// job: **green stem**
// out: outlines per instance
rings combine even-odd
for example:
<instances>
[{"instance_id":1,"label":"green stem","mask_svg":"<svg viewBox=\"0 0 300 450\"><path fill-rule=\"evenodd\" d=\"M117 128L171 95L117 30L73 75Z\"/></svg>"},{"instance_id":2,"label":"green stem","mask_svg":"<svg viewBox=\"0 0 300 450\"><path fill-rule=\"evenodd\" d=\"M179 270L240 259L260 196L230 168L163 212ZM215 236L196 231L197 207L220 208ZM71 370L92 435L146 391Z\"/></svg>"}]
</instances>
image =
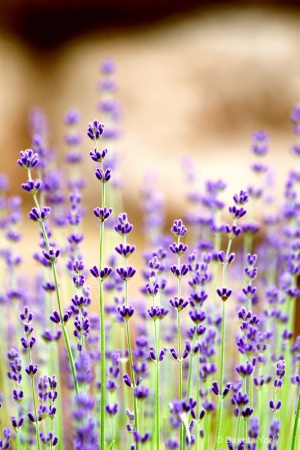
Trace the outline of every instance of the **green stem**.
<instances>
[{"instance_id":1,"label":"green stem","mask_svg":"<svg viewBox=\"0 0 300 450\"><path fill-rule=\"evenodd\" d=\"M235 440L236 446L238 446L239 438L239 434L240 424L241 418L240 411L238 417L236 432L236 435Z\"/></svg>"},{"instance_id":2,"label":"green stem","mask_svg":"<svg viewBox=\"0 0 300 450\"><path fill-rule=\"evenodd\" d=\"M37 411L37 407L35 395L34 380L33 376L32 378L31 376L31 384L32 392L34 407L35 420L36 438L37 446L38 450L41 450L39 432L38 418Z\"/></svg>"},{"instance_id":3,"label":"green stem","mask_svg":"<svg viewBox=\"0 0 300 450\"><path fill-rule=\"evenodd\" d=\"M16 430L16 450L20 450L20 435L19 430Z\"/></svg>"},{"instance_id":4,"label":"green stem","mask_svg":"<svg viewBox=\"0 0 300 450\"><path fill-rule=\"evenodd\" d=\"M57 273L55 263L52 263L52 268L54 281L55 285L57 300L61 322L62 329L65 343L67 350L68 357L71 370L73 379L74 386L76 394L80 393L79 392L79 388L77 380L76 371L73 356L71 349L70 343L67 332L65 324L62 322L63 314L62 307L59 290L58 284Z\"/></svg>"},{"instance_id":5,"label":"green stem","mask_svg":"<svg viewBox=\"0 0 300 450\"><path fill-rule=\"evenodd\" d=\"M62 306L60 296L58 284L56 267L54 262L51 263L56 292L57 302L59 310L61 322L65 343L67 350L69 361L73 378L74 386L77 395L79 391L77 380L75 367L70 345L68 335L62 320L63 316ZM47 251L49 251L50 247L48 235L45 227L44 222L39 222L40 226L43 236ZM39 212L41 211L39 203L36 194L34 194L33 197L36 206ZM32 179L30 170L28 170L28 176L30 180Z\"/></svg>"},{"instance_id":6,"label":"green stem","mask_svg":"<svg viewBox=\"0 0 300 450\"><path fill-rule=\"evenodd\" d=\"M192 352L190 358L190 362L188 370L188 380L187 389L186 398L187 402L190 396L191 383L193 371L193 359L194 355L193 350L194 349L197 335L196 329L195 331L192 342Z\"/></svg>"},{"instance_id":7,"label":"green stem","mask_svg":"<svg viewBox=\"0 0 300 450\"><path fill-rule=\"evenodd\" d=\"M221 344L220 367L220 394L218 404L217 424L216 428L215 449L216 450L217 450L218 446L219 437L220 433L222 420L223 404L223 400L222 396L223 388L224 365L224 360L225 338L225 302L223 302L222 305L222 331Z\"/></svg>"},{"instance_id":8,"label":"green stem","mask_svg":"<svg viewBox=\"0 0 300 450\"><path fill-rule=\"evenodd\" d=\"M101 390L100 413L100 444L101 442L100 448L104 449L105 441L105 406L106 384L106 371L105 362L106 364L105 355L105 329L104 312L103 289L103 284L104 283L100 282L99 287L100 291L99 295L100 321L100 340L101 362L101 372L100 376Z\"/></svg>"},{"instance_id":9,"label":"green stem","mask_svg":"<svg viewBox=\"0 0 300 450\"><path fill-rule=\"evenodd\" d=\"M155 429L156 437L156 449L159 450L160 448L160 402L159 404L160 398L160 364L158 360L159 354L159 336L157 328L157 320L154 320L155 341L156 349L156 373L155 394L155 417L156 425Z\"/></svg>"},{"instance_id":10,"label":"green stem","mask_svg":"<svg viewBox=\"0 0 300 450\"><path fill-rule=\"evenodd\" d=\"M55 356L54 361L56 377L57 381L58 381L57 386L58 393L57 406L57 418L56 423L58 426L58 431L57 429L58 437L59 448L63 449L63 423L62 416L63 418L62 409L62 397L60 377L59 360L59 356L57 344L58 343L54 342L54 354Z\"/></svg>"},{"instance_id":11,"label":"green stem","mask_svg":"<svg viewBox=\"0 0 300 450\"><path fill-rule=\"evenodd\" d=\"M99 286L99 302L100 324L100 348L101 356L100 379L101 388L100 411L100 448L103 449L105 448L105 411L106 383L106 362L105 355L106 351L105 338L105 322L103 290L103 283L104 282L100 281ZM102 270L103 258L104 227L104 222L100 222L99 241L99 270ZM105 183L102 183L102 197L101 201L102 207L103 209L105 205Z\"/></svg>"},{"instance_id":12,"label":"green stem","mask_svg":"<svg viewBox=\"0 0 300 450\"><path fill-rule=\"evenodd\" d=\"M300 392L299 390L297 406L294 424L293 431L292 441L290 450L296 450L297 439L297 435L300 421Z\"/></svg>"},{"instance_id":13,"label":"green stem","mask_svg":"<svg viewBox=\"0 0 300 450\"><path fill-rule=\"evenodd\" d=\"M130 374L133 386L133 392L135 388L136 387L135 382L134 372L133 365L132 349L131 346L130 333L128 320L126 320L126 329L127 343L129 356L130 368ZM139 429L138 424L138 413L137 402L137 398L134 394L133 396L134 406L134 422L137 433ZM138 441L136 444L136 450L138 450L139 446Z\"/></svg>"},{"instance_id":14,"label":"green stem","mask_svg":"<svg viewBox=\"0 0 300 450\"><path fill-rule=\"evenodd\" d=\"M182 398L183 394L182 395L183 389L183 371L181 346L181 330L180 317L180 313L181 312L177 311L177 329L178 349L178 353L179 361L178 359L179 365L179 399L181 402ZM182 450L184 447L184 428L182 423L181 422L180 429L180 449Z\"/></svg>"}]
</instances>

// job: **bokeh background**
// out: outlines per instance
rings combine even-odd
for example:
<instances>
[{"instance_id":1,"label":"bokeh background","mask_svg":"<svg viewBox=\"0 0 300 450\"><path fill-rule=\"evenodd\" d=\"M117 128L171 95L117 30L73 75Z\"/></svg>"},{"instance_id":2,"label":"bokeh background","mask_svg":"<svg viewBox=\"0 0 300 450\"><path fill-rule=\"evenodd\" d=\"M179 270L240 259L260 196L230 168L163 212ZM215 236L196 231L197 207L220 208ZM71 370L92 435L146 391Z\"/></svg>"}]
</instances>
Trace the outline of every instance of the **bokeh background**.
<instances>
[{"instance_id":1,"label":"bokeh background","mask_svg":"<svg viewBox=\"0 0 300 450\"><path fill-rule=\"evenodd\" d=\"M97 106L99 96L96 87L99 77L99 67L104 58L113 58L117 64L116 78L119 86L117 97L123 106L122 131L118 145L124 189L124 206L135 226L135 239L141 242L140 219L140 191L149 170L156 173L157 187L164 194L169 227L174 219L180 217L185 207L185 192L182 157L191 156L201 183L210 178L223 178L228 184L227 195L229 199L237 190L245 189L251 181L249 166L251 161L250 142L252 132L263 128L271 137L271 148L267 159L273 177L277 180L273 195L278 203L282 197L282 191L288 170L296 163L289 149L294 141L289 115L300 98L300 32L299 9L296 1L219 1L129 0L125 1L78 0L1 0L0 30L0 144L1 148L0 171L7 173L11 181L10 193L23 195L19 184L24 181L16 162L20 150L30 147L28 120L29 111L36 106L42 108L49 119L51 142L62 160L65 149L63 116L69 108L77 108L82 116L81 129L84 134L87 122L99 117ZM92 169L88 156L82 169L90 183L84 194L85 204L91 208L99 205L99 198L95 198L96 184L93 180ZM87 156L91 149L89 141L84 138L82 147ZM25 203L25 209L33 206Z\"/></svg>"}]
</instances>

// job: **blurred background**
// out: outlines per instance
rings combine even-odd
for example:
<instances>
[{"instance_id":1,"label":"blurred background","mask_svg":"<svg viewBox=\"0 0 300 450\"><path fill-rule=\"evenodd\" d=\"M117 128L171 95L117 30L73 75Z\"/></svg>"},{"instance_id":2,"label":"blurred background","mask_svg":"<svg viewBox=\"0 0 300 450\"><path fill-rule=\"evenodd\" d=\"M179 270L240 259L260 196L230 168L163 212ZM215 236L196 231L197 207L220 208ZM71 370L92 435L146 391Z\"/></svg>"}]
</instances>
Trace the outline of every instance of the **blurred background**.
<instances>
[{"instance_id":1,"label":"blurred background","mask_svg":"<svg viewBox=\"0 0 300 450\"><path fill-rule=\"evenodd\" d=\"M229 199L237 190L246 189L251 180L251 134L261 128L271 135L270 148L267 163L276 182L272 195L280 199L288 170L296 163L290 151L294 139L289 115L300 98L300 26L298 1L228 1L122 0L30 0L1 0L0 29L0 141L1 149L0 172L6 172L11 180L11 193L21 195L20 183L25 181L16 163L20 151L31 146L28 124L29 111L37 107L42 108L49 120L50 142L56 149L61 160L66 150L64 116L69 108L77 108L81 115L80 130L85 135L88 121L101 117L97 108L99 93L96 88L100 75L99 67L104 58L112 58L117 63L116 80L119 86L116 96L122 106L121 134L118 145L121 168L121 179L125 189L124 207L135 226L135 240L140 240L140 192L147 173L156 172L157 187L166 197L167 229L185 210L185 190L182 158L188 154L200 181L222 178L228 183L227 195ZM91 209L99 205L98 186L93 178L88 152L93 148L85 136L81 147L86 157L82 168L89 185L84 194L84 201Z\"/></svg>"},{"instance_id":2,"label":"blurred background","mask_svg":"<svg viewBox=\"0 0 300 450\"><path fill-rule=\"evenodd\" d=\"M61 155L65 150L63 117L68 108L77 108L82 115L81 130L85 133L87 121L100 117L96 107L100 97L96 89L99 78L99 67L104 58L113 58L117 64L116 79L119 87L117 97L124 109L119 146L127 201L130 209L148 169L156 170L158 186L168 197L167 207L169 212L183 206L182 156L187 154L194 157L200 179L223 177L229 184L228 195L232 196L235 190L244 188L251 156L249 151L251 133L262 128L271 135L270 163L274 166L275 175L283 180L287 169L294 161L289 152L293 139L289 117L292 109L300 97L299 11L296 1L215 1L134 0L105 2L98 0L2 0L0 20L0 114L1 126L0 143L2 151L0 171L6 171L13 181L12 193L20 193L15 162L20 150L28 148L31 142L28 132L28 113L34 107L41 107L49 119L51 143ZM83 151L88 153L91 144L83 138ZM86 174L90 173L90 163L87 159L85 166Z\"/></svg>"}]
</instances>

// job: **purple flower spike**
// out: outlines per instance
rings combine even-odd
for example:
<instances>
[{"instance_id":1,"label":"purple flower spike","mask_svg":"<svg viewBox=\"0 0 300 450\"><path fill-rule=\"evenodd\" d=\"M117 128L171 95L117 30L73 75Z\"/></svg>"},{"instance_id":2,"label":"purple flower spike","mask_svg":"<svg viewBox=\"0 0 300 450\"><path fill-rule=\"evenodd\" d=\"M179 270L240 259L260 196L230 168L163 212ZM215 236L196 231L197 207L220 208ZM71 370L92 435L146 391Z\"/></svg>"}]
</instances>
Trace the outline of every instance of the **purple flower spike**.
<instances>
[{"instance_id":1,"label":"purple flower spike","mask_svg":"<svg viewBox=\"0 0 300 450\"><path fill-rule=\"evenodd\" d=\"M49 251L43 250L42 253L45 259L51 262L51 264L53 264L55 263L57 259L60 254L60 250L59 248L55 249L56 248L50 248Z\"/></svg>"},{"instance_id":2,"label":"purple flower spike","mask_svg":"<svg viewBox=\"0 0 300 450\"><path fill-rule=\"evenodd\" d=\"M178 278L182 278L181 277L186 275L187 274L189 270L187 265L185 264L184 264L180 266L172 265L170 268L171 272Z\"/></svg>"},{"instance_id":3,"label":"purple flower spike","mask_svg":"<svg viewBox=\"0 0 300 450\"><path fill-rule=\"evenodd\" d=\"M256 293L257 292L257 288L253 286L249 285L247 287L242 289L242 291L248 298L252 298Z\"/></svg>"},{"instance_id":4,"label":"purple flower spike","mask_svg":"<svg viewBox=\"0 0 300 450\"><path fill-rule=\"evenodd\" d=\"M118 311L119 313L125 321L127 321L131 318L134 313L134 310L133 306L127 306L123 305L122 307L118 307Z\"/></svg>"},{"instance_id":5,"label":"purple flower spike","mask_svg":"<svg viewBox=\"0 0 300 450\"><path fill-rule=\"evenodd\" d=\"M235 194L233 197L233 199L237 206L238 205L243 205L249 201L249 198L247 192L241 190L239 194Z\"/></svg>"},{"instance_id":6,"label":"purple flower spike","mask_svg":"<svg viewBox=\"0 0 300 450\"><path fill-rule=\"evenodd\" d=\"M242 410L242 415L244 419L245 417L245 419L251 416L253 412L253 409L250 407L248 406Z\"/></svg>"},{"instance_id":7,"label":"purple flower spike","mask_svg":"<svg viewBox=\"0 0 300 450\"><path fill-rule=\"evenodd\" d=\"M128 245L130 244L124 245L121 243L119 246L115 247L116 252L125 258L127 258L134 253L134 252L136 248L134 245Z\"/></svg>"},{"instance_id":8,"label":"purple flower spike","mask_svg":"<svg viewBox=\"0 0 300 450\"><path fill-rule=\"evenodd\" d=\"M91 122L88 124L87 135L91 140L98 140L103 133L104 129L104 125L97 120L94 120L91 124Z\"/></svg>"},{"instance_id":9,"label":"purple flower spike","mask_svg":"<svg viewBox=\"0 0 300 450\"><path fill-rule=\"evenodd\" d=\"M20 313L20 318L22 322L26 322L28 325L33 319L33 315L29 310L28 306L25 306L22 313Z\"/></svg>"},{"instance_id":10,"label":"purple flower spike","mask_svg":"<svg viewBox=\"0 0 300 450\"><path fill-rule=\"evenodd\" d=\"M110 168L105 169L101 168L97 168L95 172L95 175L97 179L103 183L105 183L109 181L111 177L112 171Z\"/></svg>"},{"instance_id":11,"label":"purple flower spike","mask_svg":"<svg viewBox=\"0 0 300 450\"><path fill-rule=\"evenodd\" d=\"M35 207L33 208L32 208L28 215L29 218L34 221L44 222L48 218L51 211L52 210L48 207L43 207L40 211Z\"/></svg>"},{"instance_id":12,"label":"purple flower spike","mask_svg":"<svg viewBox=\"0 0 300 450\"><path fill-rule=\"evenodd\" d=\"M39 158L37 153L35 153L30 149L26 149L28 150L21 151L20 154L20 159L17 160L18 165L26 170L29 170L37 166L39 162Z\"/></svg>"},{"instance_id":13,"label":"purple flower spike","mask_svg":"<svg viewBox=\"0 0 300 450\"><path fill-rule=\"evenodd\" d=\"M256 277L258 272L257 268L245 268L244 273L245 271L245 273L248 278L249 279L254 280Z\"/></svg>"},{"instance_id":14,"label":"purple flower spike","mask_svg":"<svg viewBox=\"0 0 300 450\"><path fill-rule=\"evenodd\" d=\"M273 412L275 412L279 410L282 404L281 400L280 402L279 400L275 406L275 404L273 400L270 400L269 404L270 408Z\"/></svg>"},{"instance_id":15,"label":"purple flower spike","mask_svg":"<svg viewBox=\"0 0 300 450\"><path fill-rule=\"evenodd\" d=\"M284 359L283 361L282 359L278 361L276 365L276 374L281 380L284 377L285 373L285 368L286 364Z\"/></svg>"},{"instance_id":16,"label":"purple flower spike","mask_svg":"<svg viewBox=\"0 0 300 450\"><path fill-rule=\"evenodd\" d=\"M236 371L242 378L250 376L254 370L254 365L252 365L248 360L247 363L244 365L242 364L238 366L236 366Z\"/></svg>"},{"instance_id":17,"label":"purple flower spike","mask_svg":"<svg viewBox=\"0 0 300 450\"><path fill-rule=\"evenodd\" d=\"M114 230L122 236L129 234L132 230L133 229L133 225L128 222L127 215L126 213L123 213L118 216L118 221L117 225L114 226Z\"/></svg>"},{"instance_id":18,"label":"purple flower spike","mask_svg":"<svg viewBox=\"0 0 300 450\"><path fill-rule=\"evenodd\" d=\"M25 369L26 373L31 377L34 377L36 374L38 369L38 365L37 364L33 365L32 363L28 365Z\"/></svg>"},{"instance_id":19,"label":"purple flower spike","mask_svg":"<svg viewBox=\"0 0 300 450\"><path fill-rule=\"evenodd\" d=\"M102 282L111 274L112 270L112 268L110 267L105 267L99 271L100 270L96 267L98 266L92 266L94 267L90 269L90 273L99 281Z\"/></svg>"},{"instance_id":20,"label":"purple flower spike","mask_svg":"<svg viewBox=\"0 0 300 450\"><path fill-rule=\"evenodd\" d=\"M173 308L177 310L177 311L181 311L183 309L188 305L188 301L186 301L182 298L178 299L178 297L174 297L174 298L169 300L169 302Z\"/></svg>"},{"instance_id":21,"label":"purple flower spike","mask_svg":"<svg viewBox=\"0 0 300 450\"><path fill-rule=\"evenodd\" d=\"M159 284L157 283L151 284L147 283L145 287L145 292L152 296L156 296L158 294L159 290Z\"/></svg>"},{"instance_id":22,"label":"purple flower spike","mask_svg":"<svg viewBox=\"0 0 300 450\"><path fill-rule=\"evenodd\" d=\"M234 219L239 219L243 217L247 212L244 208L237 208L234 204L234 206L229 207L229 212Z\"/></svg>"},{"instance_id":23,"label":"purple flower spike","mask_svg":"<svg viewBox=\"0 0 300 450\"><path fill-rule=\"evenodd\" d=\"M175 220L171 229L171 233L176 237L180 237L184 236L187 231L187 229L184 225L182 221L182 220L178 219L180 220Z\"/></svg>"},{"instance_id":24,"label":"purple flower spike","mask_svg":"<svg viewBox=\"0 0 300 450\"><path fill-rule=\"evenodd\" d=\"M37 179L38 180L28 180L27 182L22 184L21 186L23 190L32 194L33 195L35 195L40 189L42 185L42 184L41 180Z\"/></svg>"},{"instance_id":25,"label":"purple flower spike","mask_svg":"<svg viewBox=\"0 0 300 450\"><path fill-rule=\"evenodd\" d=\"M11 422L14 429L17 430L23 425L24 419L25 418L21 417L18 419L14 416L11 417Z\"/></svg>"},{"instance_id":26,"label":"purple flower spike","mask_svg":"<svg viewBox=\"0 0 300 450\"><path fill-rule=\"evenodd\" d=\"M222 300L222 301L226 301L231 295L232 294L232 290L225 287L221 288L219 288L217 289L217 293Z\"/></svg>"},{"instance_id":27,"label":"purple flower spike","mask_svg":"<svg viewBox=\"0 0 300 450\"><path fill-rule=\"evenodd\" d=\"M112 213L112 208L106 208L108 207L100 208L98 207L93 210L95 216L100 222L104 222L109 218Z\"/></svg>"},{"instance_id":28,"label":"purple flower spike","mask_svg":"<svg viewBox=\"0 0 300 450\"><path fill-rule=\"evenodd\" d=\"M80 274L81 275L74 275L72 279L74 284L77 289L81 289L83 286L85 282L85 278L84 275Z\"/></svg>"},{"instance_id":29,"label":"purple flower spike","mask_svg":"<svg viewBox=\"0 0 300 450\"><path fill-rule=\"evenodd\" d=\"M189 315L191 319L194 323L198 325L199 324L205 320L206 316L205 312L201 310L201 311L195 309L190 311L189 310Z\"/></svg>"},{"instance_id":30,"label":"purple flower spike","mask_svg":"<svg viewBox=\"0 0 300 450\"><path fill-rule=\"evenodd\" d=\"M185 253L188 247L188 246L181 243L180 242L178 246L175 242L173 244L169 246L169 247L172 252L173 253L179 255L177 256L181 256L184 252Z\"/></svg>"},{"instance_id":31,"label":"purple flower spike","mask_svg":"<svg viewBox=\"0 0 300 450\"><path fill-rule=\"evenodd\" d=\"M229 239L234 239L234 238L239 236L242 232L242 228L235 225L234 225L231 227L227 225L226 226L226 231Z\"/></svg>"},{"instance_id":32,"label":"purple flower spike","mask_svg":"<svg viewBox=\"0 0 300 450\"><path fill-rule=\"evenodd\" d=\"M148 311L149 316L154 320L160 319L161 320L168 314L168 310L165 309L165 308L157 306L152 306Z\"/></svg>"},{"instance_id":33,"label":"purple flower spike","mask_svg":"<svg viewBox=\"0 0 300 450\"><path fill-rule=\"evenodd\" d=\"M142 399L140 400L146 399L149 395L149 389L143 386L139 387L136 387L134 390L134 396L138 399Z\"/></svg>"},{"instance_id":34,"label":"purple flower spike","mask_svg":"<svg viewBox=\"0 0 300 450\"><path fill-rule=\"evenodd\" d=\"M107 405L106 406L106 412L111 416L113 416L117 414L118 410L118 405L116 402L113 406Z\"/></svg>"},{"instance_id":35,"label":"purple flower spike","mask_svg":"<svg viewBox=\"0 0 300 450\"><path fill-rule=\"evenodd\" d=\"M122 280L127 281L131 279L135 274L136 273L136 269L131 266L126 267L128 268L116 268L116 271Z\"/></svg>"},{"instance_id":36,"label":"purple flower spike","mask_svg":"<svg viewBox=\"0 0 300 450\"><path fill-rule=\"evenodd\" d=\"M101 164L102 162L105 158L107 154L107 149L104 149L101 151L97 149L93 149L95 150L90 152L90 156L92 160Z\"/></svg>"}]
</instances>

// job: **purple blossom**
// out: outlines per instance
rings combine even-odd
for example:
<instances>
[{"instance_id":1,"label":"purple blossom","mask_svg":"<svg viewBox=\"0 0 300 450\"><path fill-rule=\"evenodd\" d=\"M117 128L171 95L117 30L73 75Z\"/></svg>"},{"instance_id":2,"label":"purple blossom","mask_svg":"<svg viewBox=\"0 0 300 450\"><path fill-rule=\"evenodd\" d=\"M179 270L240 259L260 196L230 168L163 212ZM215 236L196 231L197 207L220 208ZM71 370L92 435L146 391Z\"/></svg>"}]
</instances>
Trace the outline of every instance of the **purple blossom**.
<instances>
[{"instance_id":1,"label":"purple blossom","mask_svg":"<svg viewBox=\"0 0 300 450\"><path fill-rule=\"evenodd\" d=\"M122 280L127 281L131 279L135 274L136 273L136 269L131 266L126 267L128 268L116 268L116 271L118 275L119 275Z\"/></svg>"},{"instance_id":2,"label":"purple blossom","mask_svg":"<svg viewBox=\"0 0 300 450\"><path fill-rule=\"evenodd\" d=\"M173 308L177 310L177 311L181 311L183 309L188 305L188 301L187 301L182 298L174 297L174 298L169 300L169 302Z\"/></svg>"},{"instance_id":3,"label":"purple blossom","mask_svg":"<svg viewBox=\"0 0 300 450\"><path fill-rule=\"evenodd\" d=\"M216 291L219 296L222 300L222 301L226 301L231 295L232 294L232 290L225 287L221 288L218 288Z\"/></svg>"},{"instance_id":4,"label":"purple blossom","mask_svg":"<svg viewBox=\"0 0 300 450\"><path fill-rule=\"evenodd\" d=\"M184 225L182 221L182 220L178 219L180 220L175 220L171 229L171 233L176 237L180 237L184 236L187 231L187 229Z\"/></svg>"},{"instance_id":5,"label":"purple blossom","mask_svg":"<svg viewBox=\"0 0 300 450\"><path fill-rule=\"evenodd\" d=\"M102 168L97 168L95 172L95 175L97 179L103 183L105 183L109 181L111 177L112 173L112 172L111 168L104 169Z\"/></svg>"},{"instance_id":6,"label":"purple blossom","mask_svg":"<svg viewBox=\"0 0 300 450\"><path fill-rule=\"evenodd\" d=\"M99 139L103 133L104 129L104 125L97 120L93 120L95 121L91 122L88 124L87 135L90 139L95 141Z\"/></svg>"},{"instance_id":7,"label":"purple blossom","mask_svg":"<svg viewBox=\"0 0 300 450\"><path fill-rule=\"evenodd\" d=\"M28 150L21 151L20 154L20 159L17 160L18 165L26 170L29 170L37 166L39 162L39 158L37 153L34 153L34 151L30 149L26 149Z\"/></svg>"}]
</instances>

